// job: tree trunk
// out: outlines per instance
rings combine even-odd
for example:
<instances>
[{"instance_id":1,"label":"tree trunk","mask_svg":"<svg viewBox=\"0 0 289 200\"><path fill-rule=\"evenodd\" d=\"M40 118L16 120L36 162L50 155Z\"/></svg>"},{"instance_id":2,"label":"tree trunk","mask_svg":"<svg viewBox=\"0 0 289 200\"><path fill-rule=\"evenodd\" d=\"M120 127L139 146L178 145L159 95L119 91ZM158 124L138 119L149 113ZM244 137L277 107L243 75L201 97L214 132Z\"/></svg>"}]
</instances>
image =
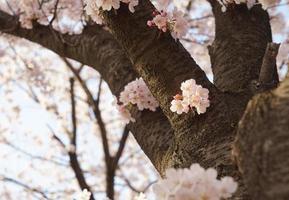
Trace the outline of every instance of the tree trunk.
<instances>
[{"instance_id":1,"label":"tree trunk","mask_svg":"<svg viewBox=\"0 0 289 200\"><path fill-rule=\"evenodd\" d=\"M244 176L245 182L253 199L271 200L275 199L282 200L289 199L289 130L289 76L276 90L257 95L249 103L242 119L239 124L237 137L234 150L235 156L241 171Z\"/></svg>"}]
</instances>

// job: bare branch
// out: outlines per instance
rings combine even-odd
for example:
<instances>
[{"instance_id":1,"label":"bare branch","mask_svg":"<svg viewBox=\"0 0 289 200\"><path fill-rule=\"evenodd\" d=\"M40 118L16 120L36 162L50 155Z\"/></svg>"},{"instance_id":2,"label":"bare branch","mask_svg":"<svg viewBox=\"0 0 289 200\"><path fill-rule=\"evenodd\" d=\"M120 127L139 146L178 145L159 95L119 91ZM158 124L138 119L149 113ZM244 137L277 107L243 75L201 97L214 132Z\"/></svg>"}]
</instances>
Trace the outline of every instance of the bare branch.
<instances>
[{"instance_id":1,"label":"bare branch","mask_svg":"<svg viewBox=\"0 0 289 200\"><path fill-rule=\"evenodd\" d=\"M16 146L10 142L9 141L5 141L5 144L17 151L33 159L35 159L43 161L52 163L58 165L66 167L68 166L67 163L58 161L53 159L48 159L44 157L32 154Z\"/></svg>"},{"instance_id":2,"label":"bare branch","mask_svg":"<svg viewBox=\"0 0 289 200\"><path fill-rule=\"evenodd\" d=\"M119 143L118 151L117 151L116 155L115 155L113 160L113 164L112 168L116 170L117 166L118 168L118 163L120 158L122 154L127 140L129 133L128 127L126 126L125 126L121 139Z\"/></svg>"},{"instance_id":3,"label":"bare branch","mask_svg":"<svg viewBox=\"0 0 289 200\"><path fill-rule=\"evenodd\" d=\"M5 176L1 176L0 174L0 180L1 180L5 182L9 182L17 185L22 187L27 190L38 194L42 196L42 198L46 199L47 200L53 200L49 198L48 198L46 194L42 191L41 191L38 189L32 187L26 184L12 178L7 177Z\"/></svg>"},{"instance_id":4,"label":"bare branch","mask_svg":"<svg viewBox=\"0 0 289 200\"><path fill-rule=\"evenodd\" d=\"M77 127L76 110L75 94L74 91L74 78L70 78L70 87L71 103L71 113L72 127L73 125L72 131L72 135L71 144L75 146L76 148L77 132Z\"/></svg>"},{"instance_id":5,"label":"bare branch","mask_svg":"<svg viewBox=\"0 0 289 200\"><path fill-rule=\"evenodd\" d=\"M110 155L108 142L107 135L107 131L105 127L105 125L101 116L101 114L99 108L99 97L101 93L101 83L102 81L100 80L98 91L98 96L96 100L83 80L78 72L66 58L62 58L62 60L66 63L67 67L71 70L74 75L79 82L82 88L86 94L87 96L89 105L92 107L93 111L97 121L100 128L100 130L103 146L105 157L107 163L110 163Z\"/></svg>"},{"instance_id":6,"label":"bare branch","mask_svg":"<svg viewBox=\"0 0 289 200\"><path fill-rule=\"evenodd\" d=\"M92 191L90 187L87 183L80 165L76 151L77 147L77 128L76 109L75 93L74 88L74 77L70 78L70 87L71 107L71 112L72 130L72 136L70 140L70 144L74 146L72 147L75 148L71 151L68 151L68 153L70 161L70 165L73 170L79 185L82 190L86 189L91 192L91 195L90 200L94 200L95 199Z\"/></svg>"},{"instance_id":7,"label":"bare branch","mask_svg":"<svg viewBox=\"0 0 289 200\"><path fill-rule=\"evenodd\" d=\"M279 80L275 77L279 75L276 74L276 59L280 45L281 44L272 43L268 43L261 67L261 69L259 77L259 83L261 88L266 89L271 89L277 86L278 82L276 81Z\"/></svg>"},{"instance_id":8,"label":"bare branch","mask_svg":"<svg viewBox=\"0 0 289 200\"><path fill-rule=\"evenodd\" d=\"M52 138L56 140L60 145L61 147L65 149L66 146L65 145L63 141L57 136L52 128L52 126L51 128L48 124L47 126L48 128L52 134Z\"/></svg>"},{"instance_id":9,"label":"bare branch","mask_svg":"<svg viewBox=\"0 0 289 200\"><path fill-rule=\"evenodd\" d=\"M101 92L102 79L100 79L98 89L98 94L96 99L95 99L84 81L81 77L79 73L80 71L76 70L72 65L66 58L62 58L63 60L79 82L82 88L86 94L87 96L87 101L89 105L90 106L91 106L96 119L100 130L101 139L102 141L106 167L106 183L107 187L106 191L109 198L113 200L114 196L114 184L115 168L113 168L113 160L110 154L109 146L108 142L107 133L104 122L102 118L101 113L99 108L99 104Z\"/></svg>"}]
</instances>

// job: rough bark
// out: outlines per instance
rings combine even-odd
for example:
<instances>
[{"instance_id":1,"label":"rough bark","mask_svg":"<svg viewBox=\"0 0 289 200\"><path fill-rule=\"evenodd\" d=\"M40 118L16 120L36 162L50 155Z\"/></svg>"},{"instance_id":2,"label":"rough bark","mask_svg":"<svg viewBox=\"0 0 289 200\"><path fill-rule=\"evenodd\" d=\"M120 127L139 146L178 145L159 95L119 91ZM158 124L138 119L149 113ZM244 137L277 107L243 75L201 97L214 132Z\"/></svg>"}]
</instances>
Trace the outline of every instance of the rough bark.
<instances>
[{"instance_id":1,"label":"rough bark","mask_svg":"<svg viewBox=\"0 0 289 200\"><path fill-rule=\"evenodd\" d=\"M255 83L258 81L267 46L272 40L268 13L258 5L249 11L245 5L236 5L229 7L227 12L223 13L217 1L210 0L216 21L216 36L215 40L209 49L212 63L215 85L210 83L203 72L180 43L173 40L169 33L161 33L146 26L146 21L152 18L151 14L154 9L149 0L141 0L134 15L127 10L127 6L122 6L118 11L104 12L104 18L119 45L110 36L102 40L102 34L94 37L100 31L93 29L88 31L90 39L86 39L86 30L77 41L81 41L77 48L67 46L55 47L43 42L43 38L33 36L13 31L11 33L39 43L65 56L70 57L90 65L105 64L110 69L109 73L104 69L98 69L110 85L119 84L125 84L135 77L133 69L143 77L153 94L160 103L163 112L152 113L147 111L142 112L132 111L137 118L137 122L130 125L131 130L135 130L134 134L138 142L160 172L169 167L187 167L196 161L205 167L215 167L221 176L228 175L233 176L240 184L239 190L233 199L251 199L244 184L236 164L231 159L232 146L237 130L239 139L237 145L238 159L250 193L254 199L259 199L258 192L266 190L271 197L275 195L276 191L280 193L280 198L287 194L285 190L275 190L271 185L280 183L281 188L285 188L288 172L282 165L288 164L285 158L288 140L284 135L287 121L283 120L279 117L287 118L285 114L279 115L278 110L288 114L288 94L288 85L284 84L272 93L261 94L255 104L250 104L244 117L238 130L238 123L244 113L247 103L257 91ZM179 90L181 82L194 77L197 82L210 90L210 96L211 106L205 114L195 116L193 112L179 116L173 113L169 109L172 98ZM274 128L278 137L276 141L283 145L273 150L267 155L279 155L274 157L267 156L265 160L276 163L277 170L272 170L272 166L264 165L261 169L274 171L263 185L261 178L265 178L264 174L260 172L260 158L264 153L259 148L252 156L245 145L248 141L252 146L256 143L264 146L261 131L264 131L265 138L273 135L266 134L269 129L260 125L273 117L281 119L276 123L284 128ZM248 123L254 118L250 113L257 113L255 117L260 117L260 123ZM272 81L278 82L277 70L273 68ZM273 115L269 110L274 104L277 108ZM250 170L250 162L254 163L254 169ZM270 142L264 147L273 148ZM116 86L111 88L115 94L121 89L114 91ZM113 76L114 71L118 71L117 76ZM246 138L252 128L252 134ZM116 53L110 48L117 48ZM262 113L264 106L267 111ZM251 179L250 174L256 178ZM70 36L64 36L67 40ZM261 136L261 141L257 138Z\"/></svg>"},{"instance_id":2,"label":"rough bark","mask_svg":"<svg viewBox=\"0 0 289 200\"><path fill-rule=\"evenodd\" d=\"M214 82L218 89L228 92L238 93L242 92L250 98L254 93L254 89L252 83L253 81L258 80L263 59L266 49L268 43L272 42L272 37L269 17L268 13L261 8L261 5L255 5L252 9L248 10L245 4L230 6L226 12L221 11L220 5L217 1L213 0L209 2L211 3L215 19L216 28L215 39L213 43L209 48L214 76ZM274 80L278 81L277 69L275 67L274 72Z\"/></svg>"},{"instance_id":3,"label":"rough bark","mask_svg":"<svg viewBox=\"0 0 289 200\"><path fill-rule=\"evenodd\" d=\"M204 73L186 51L179 42L175 42L171 36L167 34L160 35L158 31L149 29L146 25L146 20L152 18L150 14L154 9L149 1L143 0L140 4L136 12L132 16L125 7L121 7L116 13L110 12L104 14L105 20L112 31L112 33L126 51L136 70L146 81L154 96L158 99L165 114L169 119L175 131L175 137L174 142L167 155L164 167L187 167L196 162L205 167L216 167L220 176L227 175L235 177L240 183L240 189L235 198L248 199L242 183L241 178L236 166L231 159L231 146L234 139L236 126L247 103L242 94L238 94L230 95L217 90L207 79ZM210 90L210 94L211 106L207 113L198 116L192 113L179 116L173 113L169 110L170 102L173 96L178 92L181 82L191 78L195 78L197 82Z\"/></svg>"},{"instance_id":4,"label":"rough bark","mask_svg":"<svg viewBox=\"0 0 289 200\"><path fill-rule=\"evenodd\" d=\"M256 93L276 87L279 80L278 79L276 64L276 57L278 50L277 46L275 44L271 44L272 38L269 16L267 12L262 9L261 5L255 6L250 10L247 9L246 5L234 5L228 8L227 12L223 13L218 2L212 0L211 3L215 18L216 30L216 35L213 44L209 47L209 51L211 59L214 76L214 83L220 90L233 95L240 94L243 103L248 102L249 99ZM239 118L243 114L244 104L240 105L240 113ZM247 188L251 189L252 185L246 184ZM251 175L243 174L245 178ZM250 198L257 199L256 196L251 196ZM236 130L233 130L232 134L236 134ZM264 75L266 76L266 80L264 80ZM248 198L250 197L246 196L244 198Z\"/></svg>"},{"instance_id":5,"label":"rough bark","mask_svg":"<svg viewBox=\"0 0 289 200\"><path fill-rule=\"evenodd\" d=\"M258 82L259 85L257 86L260 88L264 91L269 89L276 88L278 83L278 79L273 76L275 76L277 67L276 66L276 57L277 57L280 45L281 44L272 43L268 43L261 67L260 74Z\"/></svg>"},{"instance_id":6,"label":"rough bark","mask_svg":"<svg viewBox=\"0 0 289 200\"><path fill-rule=\"evenodd\" d=\"M260 94L253 98L249 103L242 119L239 124L238 133L235 145L235 156L241 171L244 175L245 182L253 199L276 200L274 199L282 200L289 199L289 150L288 152L289 144L289 76L276 90Z\"/></svg>"},{"instance_id":7,"label":"rough bark","mask_svg":"<svg viewBox=\"0 0 289 200\"><path fill-rule=\"evenodd\" d=\"M225 13L221 12L221 7L217 1L210 1L216 21L216 39L210 48L210 52L215 80L217 88L210 84L201 70L184 49L180 43L176 42L167 34L161 34L156 30L152 30L146 25L146 21L151 19L151 14L154 8L148 0L143 0L136 11L132 16L124 5L116 12L105 12L104 17L115 38L125 50L131 60L136 71L144 78L153 94L158 100L164 113L170 121L176 136L167 158L167 166L186 167L196 161L206 167L212 166L216 167L221 175L230 175L240 180L240 190L234 198L249 199L239 173L231 159L231 146L236 133L236 126L244 111L247 103L256 91L253 84L259 78L260 70L267 45L272 39L268 13L262 9L260 5L248 10L246 5L234 5ZM172 113L169 109L172 96L178 92L181 82L193 77L197 82L210 90L211 101L212 105L205 115L198 116L191 114L179 116ZM274 69L273 79L277 82L278 78L276 69Z\"/></svg>"},{"instance_id":8,"label":"rough bark","mask_svg":"<svg viewBox=\"0 0 289 200\"><path fill-rule=\"evenodd\" d=\"M191 78L195 79L197 83L209 89L212 97L216 93L213 85L207 78L205 74L190 55L181 44L180 42L174 40L170 35L170 33L162 33L157 29L153 29L147 26L147 21L152 18L152 13L155 9L149 0L144 0L139 3L136 12L132 14L128 11L127 6L123 4L116 12L113 11L104 13L105 21L116 39L124 49L133 64L134 69L139 73L146 82L151 91L160 104L161 108L170 121L173 128L180 133L181 133L190 128L188 123L183 123L184 120L191 121L194 114L182 115L182 116L172 113L169 108L174 95L180 92L180 86L183 81Z\"/></svg>"},{"instance_id":9,"label":"rough bark","mask_svg":"<svg viewBox=\"0 0 289 200\"><path fill-rule=\"evenodd\" d=\"M127 83L133 80L138 76L133 69L130 61L122 49L112 36L100 26L96 25L91 25L86 27L81 35L65 35L52 31L49 27L40 25L35 23L33 28L31 30L20 28L16 18L0 11L0 31L6 33L29 40L33 42L41 45L53 51L63 57L67 57L73 59L90 66L97 70L108 84L113 94L117 97ZM132 133L142 148L145 153L159 171L161 172L161 168L164 157L172 141L173 131L166 117L165 117L160 109L155 112L147 112L149 111L139 112L135 108L133 112L136 123L130 124L129 127Z\"/></svg>"}]
</instances>

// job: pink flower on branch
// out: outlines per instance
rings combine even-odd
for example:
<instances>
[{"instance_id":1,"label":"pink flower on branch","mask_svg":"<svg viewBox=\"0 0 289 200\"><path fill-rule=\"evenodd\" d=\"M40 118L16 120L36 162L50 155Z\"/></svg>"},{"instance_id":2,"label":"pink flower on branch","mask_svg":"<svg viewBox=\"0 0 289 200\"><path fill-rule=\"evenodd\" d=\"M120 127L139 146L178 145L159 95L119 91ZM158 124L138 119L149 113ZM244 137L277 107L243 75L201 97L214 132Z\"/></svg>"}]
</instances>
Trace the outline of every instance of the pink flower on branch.
<instances>
[{"instance_id":1,"label":"pink flower on branch","mask_svg":"<svg viewBox=\"0 0 289 200\"><path fill-rule=\"evenodd\" d=\"M188 113L189 109L195 109L198 114L200 114L205 113L207 109L210 105L209 96L209 90L199 85L197 85L195 80L193 78L182 83L181 86L182 95L176 95L171 103L171 105L170 109L172 112L176 112L177 114Z\"/></svg>"}]
</instances>

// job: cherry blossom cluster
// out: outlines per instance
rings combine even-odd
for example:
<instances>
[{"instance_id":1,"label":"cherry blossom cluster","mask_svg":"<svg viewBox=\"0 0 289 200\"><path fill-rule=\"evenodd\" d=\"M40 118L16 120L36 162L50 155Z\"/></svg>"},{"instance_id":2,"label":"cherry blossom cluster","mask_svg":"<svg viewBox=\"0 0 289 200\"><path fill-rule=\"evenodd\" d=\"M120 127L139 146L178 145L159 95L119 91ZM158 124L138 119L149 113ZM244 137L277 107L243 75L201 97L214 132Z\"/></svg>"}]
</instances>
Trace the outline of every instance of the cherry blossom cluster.
<instances>
[{"instance_id":1,"label":"cherry blossom cluster","mask_svg":"<svg viewBox=\"0 0 289 200\"><path fill-rule=\"evenodd\" d=\"M196 109L196 112L199 114L205 113L207 109L210 105L209 96L209 90L205 88L204 89L201 85L197 85L195 80L193 79L189 79L181 84L182 95L178 94L175 97L174 95L174 99L171 103L171 105L170 109L172 112L176 112L177 114L188 113L190 109Z\"/></svg>"},{"instance_id":2,"label":"cherry blossom cluster","mask_svg":"<svg viewBox=\"0 0 289 200\"><path fill-rule=\"evenodd\" d=\"M232 177L227 176L217 180L217 171L211 168L207 169L202 168L199 164L193 164L190 168L182 169L168 169L166 172L166 178L160 181L152 187L154 191L157 200L182 200L197 199L218 200L223 199L230 198L237 189L237 184Z\"/></svg>"},{"instance_id":3,"label":"cherry blossom cluster","mask_svg":"<svg viewBox=\"0 0 289 200\"><path fill-rule=\"evenodd\" d=\"M156 111L157 107L159 107L159 103L158 102L153 96L149 89L142 78L137 78L137 79L129 83L125 86L124 91L121 92L119 100L125 106L130 105L128 104L133 104L137 105L138 109L141 110L148 109L152 111Z\"/></svg>"},{"instance_id":4,"label":"cherry blossom cluster","mask_svg":"<svg viewBox=\"0 0 289 200\"><path fill-rule=\"evenodd\" d=\"M100 10L109 11L112 9L114 9L116 10L120 8L120 3L122 2L128 4L128 9L129 7L130 12L134 13L135 11L135 7L139 4L139 0L85 0L86 7L85 8L86 12L97 24L101 24L103 23L102 19L100 15Z\"/></svg>"},{"instance_id":5,"label":"cherry blossom cluster","mask_svg":"<svg viewBox=\"0 0 289 200\"><path fill-rule=\"evenodd\" d=\"M230 4L234 4L232 3L238 4L245 3L247 5L248 9L250 9L256 4L258 4L258 2L262 4L263 8L267 8L271 5L275 3L279 3L281 1L279 0L258 0L260 1L252 0L218 0L218 1L222 6L222 11L224 12L226 11L226 7Z\"/></svg>"},{"instance_id":6,"label":"cherry blossom cluster","mask_svg":"<svg viewBox=\"0 0 289 200\"><path fill-rule=\"evenodd\" d=\"M214 168L205 169L198 164L192 164L190 168L180 169L173 169L173 168L166 170L165 176L166 178L160 180L153 186L153 190L156 200L218 200L230 198L237 191L238 185L232 177L226 176L220 179L217 178L217 172ZM133 199L135 200L148 200L145 194L141 193ZM105 200L109 200L108 198Z\"/></svg>"},{"instance_id":7,"label":"cherry blossom cluster","mask_svg":"<svg viewBox=\"0 0 289 200\"><path fill-rule=\"evenodd\" d=\"M82 7L82 1L78 0L63 0L59 1L55 0L46 1L32 0L9 0L6 4L2 9L7 12L12 14L19 15L19 19L20 23L23 28L31 29L33 25L32 21L36 21L43 25L47 25L50 23L52 23L53 28L63 33L81 33L83 27L83 23L81 23L82 15L83 12ZM66 19L69 15L69 20ZM53 16L57 16L57 19ZM54 21L51 20L54 19Z\"/></svg>"},{"instance_id":8,"label":"cherry blossom cluster","mask_svg":"<svg viewBox=\"0 0 289 200\"><path fill-rule=\"evenodd\" d=\"M132 105L136 105L138 109L142 111L142 110L147 109L152 111L156 111L156 110L159 106L159 104L155 98L154 98L149 89L142 78L137 78L137 79L127 84L124 89L120 94L119 98L120 104L117 103L117 99L115 99L113 103L116 107L125 123L134 122L135 122L135 120L131 115L128 109L127 110L127 106Z\"/></svg>"},{"instance_id":9,"label":"cherry blossom cluster","mask_svg":"<svg viewBox=\"0 0 289 200\"><path fill-rule=\"evenodd\" d=\"M189 25L187 21L184 17L184 13L180 11L179 11L175 8L172 12L168 11L160 10L162 11L157 11L157 10L153 12L153 19L146 22L149 27L156 27L163 32L165 32L170 31L172 36L176 39L179 39L183 37L187 34L189 27ZM164 1L159 1L163 4L162 5L158 7L166 9L167 6L168 8L169 3L170 2L166 0Z\"/></svg>"}]
</instances>

